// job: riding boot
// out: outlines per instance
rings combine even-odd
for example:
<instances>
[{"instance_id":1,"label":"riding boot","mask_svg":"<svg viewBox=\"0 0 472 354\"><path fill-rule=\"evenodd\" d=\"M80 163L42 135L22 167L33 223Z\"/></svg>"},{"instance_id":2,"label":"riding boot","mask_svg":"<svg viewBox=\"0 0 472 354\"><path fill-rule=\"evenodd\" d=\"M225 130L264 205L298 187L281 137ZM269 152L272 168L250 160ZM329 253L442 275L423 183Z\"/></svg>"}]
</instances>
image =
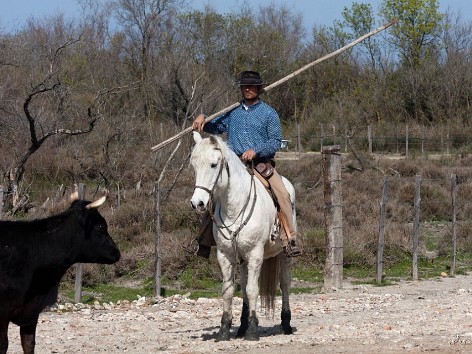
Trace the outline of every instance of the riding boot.
<instances>
[{"instance_id":1,"label":"riding boot","mask_svg":"<svg viewBox=\"0 0 472 354\"><path fill-rule=\"evenodd\" d=\"M289 226L290 224L286 221L292 219L286 217L281 210L278 211L279 219L281 222L281 229L280 236L282 241L284 252L287 257L296 257L301 255L302 251L297 242L296 235L296 231L290 231L294 229Z\"/></svg>"},{"instance_id":2,"label":"riding boot","mask_svg":"<svg viewBox=\"0 0 472 354\"><path fill-rule=\"evenodd\" d=\"M209 258L211 250L211 247L215 245L215 243L212 231L212 221L209 213L207 211L202 217L200 224L200 229L197 237L193 239L187 244L182 245L182 247L186 252L205 258Z\"/></svg>"}]
</instances>

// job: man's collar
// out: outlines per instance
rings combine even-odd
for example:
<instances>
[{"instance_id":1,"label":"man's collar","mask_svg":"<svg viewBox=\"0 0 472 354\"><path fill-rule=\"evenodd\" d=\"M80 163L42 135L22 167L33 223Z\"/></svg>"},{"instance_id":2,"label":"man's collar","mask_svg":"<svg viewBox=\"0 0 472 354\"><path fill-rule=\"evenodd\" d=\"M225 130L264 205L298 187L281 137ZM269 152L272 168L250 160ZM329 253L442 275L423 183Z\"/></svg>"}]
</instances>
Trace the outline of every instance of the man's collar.
<instances>
[{"instance_id":1,"label":"man's collar","mask_svg":"<svg viewBox=\"0 0 472 354\"><path fill-rule=\"evenodd\" d=\"M251 107L258 105L261 101L260 99L256 101L256 102L249 105L247 104L246 104L243 100L242 105L245 110L247 110Z\"/></svg>"}]
</instances>

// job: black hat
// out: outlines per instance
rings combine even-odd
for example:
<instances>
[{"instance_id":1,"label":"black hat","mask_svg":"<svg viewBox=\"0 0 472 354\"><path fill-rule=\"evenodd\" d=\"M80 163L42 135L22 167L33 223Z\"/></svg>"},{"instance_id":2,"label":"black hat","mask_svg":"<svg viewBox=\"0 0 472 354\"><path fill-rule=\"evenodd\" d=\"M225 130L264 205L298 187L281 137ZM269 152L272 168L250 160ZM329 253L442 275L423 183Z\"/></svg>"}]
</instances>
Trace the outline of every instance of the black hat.
<instances>
[{"instance_id":1,"label":"black hat","mask_svg":"<svg viewBox=\"0 0 472 354\"><path fill-rule=\"evenodd\" d=\"M238 85L254 85L261 86L266 84L264 83L263 83L262 79L259 73L254 71L243 71L241 74L240 78L237 82Z\"/></svg>"}]
</instances>

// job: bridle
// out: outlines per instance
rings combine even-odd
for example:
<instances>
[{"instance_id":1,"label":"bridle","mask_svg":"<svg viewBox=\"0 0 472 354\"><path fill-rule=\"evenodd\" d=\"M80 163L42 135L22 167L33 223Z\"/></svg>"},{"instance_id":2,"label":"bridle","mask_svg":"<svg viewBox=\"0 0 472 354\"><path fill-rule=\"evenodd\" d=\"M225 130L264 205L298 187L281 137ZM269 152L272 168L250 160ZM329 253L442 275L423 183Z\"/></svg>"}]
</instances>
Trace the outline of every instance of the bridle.
<instances>
[{"instance_id":1,"label":"bridle","mask_svg":"<svg viewBox=\"0 0 472 354\"><path fill-rule=\"evenodd\" d=\"M219 230L223 231L225 228L230 235L226 237L225 233L221 232L221 233L226 240L230 240L234 241L241 230L247 224L253 213L257 199L257 195L255 185L254 177L251 177L251 184L249 193L244 205L234 220L230 225L222 224L218 223L215 217L213 208L214 204L213 200L214 196L214 192L218 179L222 176L223 167L225 165L228 177L228 182L230 179L230 173L229 166L222 153L222 158L220 162L220 166L219 170L212 187L211 190L207 187L196 185L194 189L201 189L205 191L209 194L209 200L207 209L212 220ZM234 225L240 217L246 210L250 202L252 193L254 194L254 197L249 214L247 216L237 229L233 231L230 230L230 227ZM218 211L221 213L221 209ZM220 215L219 215L222 220L221 214Z\"/></svg>"},{"instance_id":2,"label":"bridle","mask_svg":"<svg viewBox=\"0 0 472 354\"><path fill-rule=\"evenodd\" d=\"M226 166L227 173L228 175L228 180L230 175L229 171L229 167L227 163L224 158L223 156L220 165L219 171L216 177L211 190L209 188L202 186L197 185L196 184L195 189L201 189L208 193L210 197L210 203L209 201L210 204L213 198L215 188L218 180L221 176L223 168L223 166Z\"/></svg>"}]
</instances>

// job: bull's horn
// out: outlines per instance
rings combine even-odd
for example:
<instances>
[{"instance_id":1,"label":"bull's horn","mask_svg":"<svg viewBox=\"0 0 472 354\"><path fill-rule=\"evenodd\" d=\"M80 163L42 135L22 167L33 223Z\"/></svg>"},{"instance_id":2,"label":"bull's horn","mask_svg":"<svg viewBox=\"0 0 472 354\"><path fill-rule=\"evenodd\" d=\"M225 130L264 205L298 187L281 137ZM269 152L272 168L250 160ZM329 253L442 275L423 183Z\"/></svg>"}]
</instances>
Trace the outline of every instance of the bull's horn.
<instances>
[{"instance_id":1,"label":"bull's horn","mask_svg":"<svg viewBox=\"0 0 472 354\"><path fill-rule=\"evenodd\" d=\"M87 209L96 208L97 208L103 204L106 200L107 198L108 197L104 196L99 199L91 203L86 206Z\"/></svg>"}]
</instances>

